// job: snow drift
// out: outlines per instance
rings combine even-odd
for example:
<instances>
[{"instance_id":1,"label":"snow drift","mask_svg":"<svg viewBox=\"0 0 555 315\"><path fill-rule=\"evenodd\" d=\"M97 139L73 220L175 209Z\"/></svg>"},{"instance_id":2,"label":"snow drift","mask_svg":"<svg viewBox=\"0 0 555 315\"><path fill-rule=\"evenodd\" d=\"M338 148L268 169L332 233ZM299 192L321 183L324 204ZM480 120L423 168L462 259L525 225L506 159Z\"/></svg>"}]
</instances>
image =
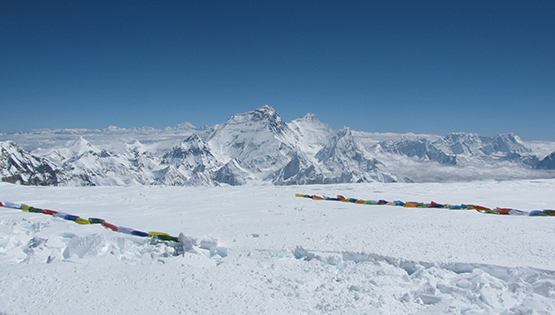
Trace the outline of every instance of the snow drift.
<instances>
[{"instance_id":1,"label":"snow drift","mask_svg":"<svg viewBox=\"0 0 555 315\"><path fill-rule=\"evenodd\" d=\"M72 314L86 312L101 313L175 313L362 314L549 314L555 309L555 238L552 217L534 217L485 215L477 212L378 206L336 202L320 202L295 197L298 186L161 187L151 186L117 187L31 187L0 183L0 199L30 204L87 217L100 217L115 223L143 230L159 230L175 235L182 233L196 240L194 250L176 253L176 247L137 236L113 232L98 225L80 225L57 217L0 207L0 281L4 290L0 291L0 314ZM462 202L467 201L477 204L511 206L521 209L547 208L555 203L554 180L428 184L382 183L303 186L303 190L311 194L360 196L369 199L391 199L401 196L406 199ZM212 255L210 248L226 248L226 255Z\"/></svg>"}]
</instances>

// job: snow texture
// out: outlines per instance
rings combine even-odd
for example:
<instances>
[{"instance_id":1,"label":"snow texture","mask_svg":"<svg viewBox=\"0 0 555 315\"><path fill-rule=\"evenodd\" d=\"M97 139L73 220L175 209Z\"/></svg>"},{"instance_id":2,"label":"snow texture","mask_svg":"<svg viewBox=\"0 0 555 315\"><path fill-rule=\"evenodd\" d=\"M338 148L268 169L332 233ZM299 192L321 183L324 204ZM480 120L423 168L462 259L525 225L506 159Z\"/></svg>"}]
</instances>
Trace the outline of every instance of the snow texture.
<instances>
[{"instance_id":1,"label":"snow texture","mask_svg":"<svg viewBox=\"0 0 555 315\"><path fill-rule=\"evenodd\" d=\"M379 183L283 186L172 187L168 186L94 187L33 187L0 183L0 201L9 206L17 206L22 203L88 217L103 218L112 223L144 231L158 231L180 236L180 242L154 242L150 239L111 231L99 225L80 225L53 216L0 207L0 314L151 313L260 314L553 314L555 310L555 240L554 217L500 216L464 210L427 209L363 205L295 198L295 193L391 200L432 201L455 204L466 203L531 210L552 208L555 204L555 179L469 182L463 183Z\"/></svg>"}]
</instances>

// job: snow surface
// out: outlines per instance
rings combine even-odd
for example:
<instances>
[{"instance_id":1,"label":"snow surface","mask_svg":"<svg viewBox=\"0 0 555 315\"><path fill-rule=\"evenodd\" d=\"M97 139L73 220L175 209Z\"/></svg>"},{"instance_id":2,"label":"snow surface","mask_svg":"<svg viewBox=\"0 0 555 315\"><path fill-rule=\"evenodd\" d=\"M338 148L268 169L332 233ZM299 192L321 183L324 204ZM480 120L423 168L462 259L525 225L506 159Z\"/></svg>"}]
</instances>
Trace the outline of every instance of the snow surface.
<instances>
[{"instance_id":1,"label":"snow surface","mask_svg":"<svg viewBox=\"0 0 555 315\"><path fill-rule=\"evenodd\" d=\"M174 247L139 237L110 231L98 225L82 225L50 216L0 207L0 314L157 314L421 314L555 314L555 217L499 216L465 210L425 209L365 205L295 198L295 193L374 199L474 204L532 210L555 208L555 179L534 180L407 184L387 183L294 186L182 187L148 186L114 187L31 187L0 183L0 202L10 201L87 217L103 218L111 223L144 231L157 231L194 238L197 246L178 256Z\"/></svg>"}]
</instances>

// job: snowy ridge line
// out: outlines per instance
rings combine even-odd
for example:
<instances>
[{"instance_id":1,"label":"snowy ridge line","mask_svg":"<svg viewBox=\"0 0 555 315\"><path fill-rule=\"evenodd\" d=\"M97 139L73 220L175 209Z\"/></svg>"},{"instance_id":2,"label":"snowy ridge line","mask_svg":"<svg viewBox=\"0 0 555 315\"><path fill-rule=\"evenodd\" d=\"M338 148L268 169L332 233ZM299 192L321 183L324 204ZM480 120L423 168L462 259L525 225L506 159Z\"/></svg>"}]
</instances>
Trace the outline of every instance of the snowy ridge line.
<instances>
[{"instance_id":1,"label":"snowy ridge line","mask_svg":"<svg viewBox=\"0 0 555 315\"><path fill-rule=\"evenodd\" d=\"M409 276L416 272L420 268L430 268L435 267L451 271L457 274L472 273L475 268L486 272L504 281L509 281L511 277L518 273L524 273L528 274L533 273L543 273L551 278L555 279L555 270L527 267L507 267L489 264L477 263L449 262L431 262L410 260L372 253L348 251L339 251L312 249L306 249L301 246L297 246L291 253L296 259L300 259L308 261L315 259L325 264L336 265L342 262L351 261L355 263L372 262L385 262L391 265L405 270Z\"/></svg>"},{"instance_id":2,"label":"snowy ridge line","mask_svg":"<svg viewBox=\"0 0 555 315\"><path fill-rule=\"evenodd\" d=\"M387 201L382 199L377 201L373 200L367 200L351 198L346 198L340 194L336 197L329 197L296 193L295 197L308 198L314 200L324 200L346 202L358 204L373 205L380 205L399 206L409 208L432 208L456 210L475 210L481 213L504 215L536 216L555 216L555 210L549 210L551 209L526 211L509 208L503 208L497 207L493 209L478 205L466 204L457 205L441 204L432 201L431 203L413 202L404 202L399 200L393 201Z\"/></svg>"},{"instance_id":3,"label":"snowy ridge line","mask_svg":"<svg viewBox=\"0 0 555 315\"><path fill-rule=\"evenodd\" d=\"M145 232L126 227L118 226L107 222L103 219L97 218L90 218L86 219L79 217L79 216L47 209L42 209L22 204L10 202L0 202L0 207L18 209L26 212L47 214L83 225L95 224L99 224L106 228L116 232L143 237L148 237L156 241L171 242L179 243L184 251L190 252L194 246L197 246L195 240L180 233L178 237L171 236L170 234L162 232ZM227 256L227 249L217 246L217 242L203 240L199 246L210 251L210 256L218 255L222 257Z\"/></svg>"}]
</instances>

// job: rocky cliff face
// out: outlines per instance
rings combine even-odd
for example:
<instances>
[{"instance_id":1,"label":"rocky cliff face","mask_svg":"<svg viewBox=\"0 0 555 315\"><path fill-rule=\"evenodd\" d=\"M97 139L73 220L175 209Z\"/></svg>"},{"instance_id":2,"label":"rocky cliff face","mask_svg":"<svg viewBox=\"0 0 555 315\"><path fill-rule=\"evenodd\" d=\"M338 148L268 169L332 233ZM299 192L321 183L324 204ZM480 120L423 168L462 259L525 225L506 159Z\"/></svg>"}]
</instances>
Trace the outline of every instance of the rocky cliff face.
<instances>
[{"instance_id":1,"label":"rocky cliff face","mask_svg":"<svg viewBox=\"0 0 555 315\"><path fill-rule=\"evenodd\" d=\"M67 176L62 168L47 159L32 155L22 149L13 142L9 141L7 142L0 142L0 174L3 180L1 181L26 185L38 185L42 186L57 185L63 182Z\"/></svg>"},{"instance_id":2,"label":"rocky cliff face","mask_svg":"<svg viewBox=\"0 0 555 315\"><path fill-rule=\"evenodd\" d=\"M547 169L554 170L555 168L555 151L548 156L543 159L537 163L536 168L541 169Z\"/></svg>"}]
</instances>

